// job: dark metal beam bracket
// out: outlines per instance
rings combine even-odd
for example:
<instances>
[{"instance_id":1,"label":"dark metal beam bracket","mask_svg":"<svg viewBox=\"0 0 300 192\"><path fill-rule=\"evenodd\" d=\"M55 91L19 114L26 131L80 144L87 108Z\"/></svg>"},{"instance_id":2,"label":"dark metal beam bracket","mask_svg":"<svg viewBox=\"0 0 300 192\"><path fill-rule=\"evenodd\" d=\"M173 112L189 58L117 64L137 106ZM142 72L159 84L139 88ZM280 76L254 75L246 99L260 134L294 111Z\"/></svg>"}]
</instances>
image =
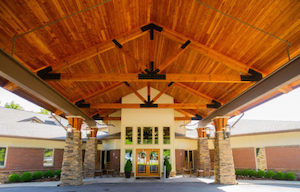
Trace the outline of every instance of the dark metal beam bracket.
<instances>
[{"instance_id":1,"label":"dark metal beam bracket","mask_svg":"<svg viewBox=\"0 0 300 192\"><path fill-rule=\"evenodd\" d=\"M81 100L76 102L75 105L79 107L80 108L89 108L90 106L90 104L83 103L86 101L83 99Z\"/></svg>"},{"instance_id":2,"label":"dark metal beam bracket","mask_svg":"<svg viewBox=\"0 0 300 192\"><path fill-rule=\"evenodd\" d=\"M262 74L252 69L250 69L249 68L248 73L252 75L241 75L241 81L258 81L262 79Z\"/></svg>"},{"instance_id":3,"label":"dark metal beam bracket","mask_svg":"<svg viewBox=\"0 0 300 192\"><path fill-rule=\"evenodd\" d=\"M50 66L48 67L47 67L43 69L38 71L37 74L41 79L46 80L60 80L60 75L62 74L58 73L49 73L52 71L52 67Z\"/></svg>"},{"instance_id":4,"label":"dark metal beam bracket","mask_svg":"<svg viewBox=\"0 0 300 192\"><path fill-rule=\"evenodd\" d=\"M212 100L212 104L207 104L207 108L217 108L221 107L221 103L218 102L214 100Z\"/></svg>"}]
</instances>

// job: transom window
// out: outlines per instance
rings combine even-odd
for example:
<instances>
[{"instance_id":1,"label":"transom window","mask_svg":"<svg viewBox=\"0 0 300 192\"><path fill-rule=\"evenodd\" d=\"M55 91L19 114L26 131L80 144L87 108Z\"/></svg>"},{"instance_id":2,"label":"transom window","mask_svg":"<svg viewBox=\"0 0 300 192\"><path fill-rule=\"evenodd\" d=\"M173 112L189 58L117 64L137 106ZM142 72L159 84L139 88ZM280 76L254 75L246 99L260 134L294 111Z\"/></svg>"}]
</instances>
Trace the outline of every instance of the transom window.
<instances>
[{"instance_id":1,"label":"transom window","mask_svg":"<svg viewBox=\"0 0 300 192\"><path fill-rule=\"evenodd\" d=\"M133 136L132 138L133 131L132 127L126 127L126 133L125 144L132 144L132 143L133 139L132 141Z\"/></svg>"},{"instance_id":2,"label":"transom window","mask_svg":"<svg viewBox=\"0 0 300 192\"><path fill-rule=\"evenodd\" d=\"M138 127L137 130L137 144L159 144L159 140L158 136L159 132L158 127Z\"/></svg>"}]
</instances>

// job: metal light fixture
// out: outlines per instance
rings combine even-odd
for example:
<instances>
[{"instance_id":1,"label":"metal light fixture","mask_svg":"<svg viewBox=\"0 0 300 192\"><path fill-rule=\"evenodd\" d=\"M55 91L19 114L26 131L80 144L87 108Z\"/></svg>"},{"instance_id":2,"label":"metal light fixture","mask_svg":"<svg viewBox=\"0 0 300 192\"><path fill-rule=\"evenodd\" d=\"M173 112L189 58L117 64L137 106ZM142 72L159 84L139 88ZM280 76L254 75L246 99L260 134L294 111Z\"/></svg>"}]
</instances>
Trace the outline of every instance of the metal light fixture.
<instances>
[{"instance_id":1,"label":"metal light fixture","mask_svg":"<svg viewBox=\"0 0 300 192\"><path fill-rule=\"evenodd\" d=\"M211 131L209 127L206 127L205 129L207 138L209 139L211 136Z\"/></svg>"},{"instance_id":2,"label":"metal light fixture","mask_svg":"<svg viewBox=\"0 0 300 192\"><path fill-rule=\"evenodd\" d=\"M223 135L224 139L229 138L230 138L230 134L231 130L232 127L228 124L223 128Z\"/></svg>"},{"instance_id":3,"label":"metal light fixture","mask_svg":"<svg viewBox=\"0 0 300 192\"><path fill-rule=\"evenodd\" d=\"M86 134L89 139L91 136L91 130L92 129L88 128Z\"/></svg>"},{"instance_id":4,"label":"metal light fixture","mask_svg":"<svg viewBox=\"0 0 300 192\"><path fill-rule=\"evenodd\" d=\"M72 133L74 128L70 125L68 125L67 130L67 136L72 138Z\"/></svg>"}]
</instances>

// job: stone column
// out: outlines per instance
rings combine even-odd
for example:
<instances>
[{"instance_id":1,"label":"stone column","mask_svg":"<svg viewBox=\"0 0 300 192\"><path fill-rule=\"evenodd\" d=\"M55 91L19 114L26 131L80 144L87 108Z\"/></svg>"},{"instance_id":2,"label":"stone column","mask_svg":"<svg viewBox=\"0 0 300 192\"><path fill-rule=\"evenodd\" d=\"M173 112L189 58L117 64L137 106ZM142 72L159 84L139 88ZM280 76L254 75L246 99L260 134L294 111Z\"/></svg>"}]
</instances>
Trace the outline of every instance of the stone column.
<instances>
[{"instance_id":1,"label":"stone column","mask_svg":"<svg viewBox=\"0 0 300 192\"><path fill-rule=\"evenodd\" d=\"M230 142L230 138L224 138L224 134L223 131L227 123L228 117L216 117L214 120L215 132L214 153L214 175L215 183L222 184L237 184L236 179L234 165L231 146Z\"/></svg>"},{"instance_id":2,"label":"stone column","mask_svg":"<svg viewBox=\"0 0 300 192\"><path fill-rule=\"evenodd\" d=\"M208 139L206 135L205 128L199 128L197 129L198 135L198 155L199 169L203 170L204 172L203 176L209 176L211 167L210 160L209 150L208 145Z\"/></svg>"},{"instance_id":3,"label":"stone column","mask_svg":"<svg viewBox=\"0 0 300 192\"><path fill-rule=\"evenodd\" d=\"M265 148L256 148L256 157L257 165L257 169L262 170L266 170L267 168L266 157Z\"/></svg>"},{"instance_id":4,"label":"stone column","mask_svg":"<svg viewBox=\"0 0 300 192\"><path fill-rule=\"evenodd\" d=\"M67 132L66 141L64 152L62 168L61 179L61 186L77 185L81 185L82 183L82 150L81 131L81 127L83 120L81 117L70 117L72 116L68 117L69 125L73 127L73 128L72 132Z\"/></svg>"},{"instance_id":5,"label":"stone column","mask_svg":"<svg viewBox=\"0 0 300 192\"><path fill-rule=\"evenodd\" d=\"M97 146L97 137L96 137L98 129L96 128L92 128L91 135L87 140L86 145L85 153L84 168L84 176L87 177L94 177L95 175L96 162Z\"/></svg>"}]
</instances>

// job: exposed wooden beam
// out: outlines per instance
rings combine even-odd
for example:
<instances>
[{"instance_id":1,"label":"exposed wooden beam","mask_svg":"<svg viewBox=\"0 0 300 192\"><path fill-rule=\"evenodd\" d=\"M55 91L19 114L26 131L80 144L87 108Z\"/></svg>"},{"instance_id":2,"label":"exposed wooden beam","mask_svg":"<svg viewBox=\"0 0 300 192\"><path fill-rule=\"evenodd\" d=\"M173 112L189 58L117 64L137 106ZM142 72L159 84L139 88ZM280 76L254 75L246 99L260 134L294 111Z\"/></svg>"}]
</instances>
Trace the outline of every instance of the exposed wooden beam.
<instances>
[{"instance_id":1,"label":"exposed wooden beam","mask_svg":"<svg viewBox=\"0 0 300 192\"><path fill-rule=\"evenodd\" d=\"M183 49L179 48L175 53L166 59L163 63L158 66L158 67L160 70L161 73L163 71L174 62L186 49Z\"/></svg>"},{"instance_id":2,"label":"exposed wooden beam","mask_svg":"<svg viewBox=\"0 0 300 192\"><path fill-rule=\"evenodd\" d=\"M137 90L132 87L129 83L125 82L125 83L129 88L142 102L146 102L146 100L142 95L137 92Z\"/></svg>"},{"instance_id":3,"label":"exposed wooden beam","mask_svg":"<svg viewBox=\"0 0 300 192\"><path fill-rule=\"evenodd\" d=\"M74 55L71 55L65 58L58 61L57 64L51 65L52 66L53 72L59 72L66 68L83 61L114 48L115 48L115 44L110 39L94 46L86 49ZM122 34L114 38L118 40L121 44L124 44L128 42L144 35L148 33L142 32L140 28L140 27L134 29L129 32ZM50 66L50 65L49 65L39 69L37 70L40 70L44 68Z\"/></svg>"},{"instance_id":4,"label":"exposed wooden beam","mask_svg":"<svg viewBox=\"0 0 300 192\"><path fill-rule=\"evenodd\" d=\"M143 82L167 82L203 82L226 83L248 83L251 81L241 81L241 79L240 75L236 74L180 74L170 73L166 74L166 79L139 79L138 77L138 73L101 73L103 74L97 73L81 73L73 74L65 73L61 73L60 79L62 80L69 81L78 81L85 82L92 81L105 82L112 81Z\"/></svg>"},{"instance_id":5,"label":"exposed wooden beam","mask_svg":"<svg viewBox=\"0 0 300 192\"><path fill-rule=\"evenodd\" d=\"M181 109L174 109L180 113L183 113L181 114L186 115L184 116L190 118L194 116L194 114L193 114Z\"/></svg>"},{"instance_id":6,"label":"exposed wooden beam","mask_svg":"<svg viewBox=\"0 0 300 192\"><path fill-rule=\"evenodd\" d=\"M103 89L98 90L88 95L86 95L79 99L72 102L74 103L80 100L84 99L86 101L91 99L95 97L97 97L109 92L110 91L111 91L123 85L123 83L121 82L116 82L118 83L114 83L108 86L103 88Z\"/></svg>"},{"instance_id":7,"label":"exposed wooden beam","mask_svg":"<svg viewBox=\"0 0 300 192\"><path fill-rule=\"evenodd\" d=\"M19 88L16 84L9 82L2 87L7 90L12 92L18 89Z\"/></svg>"},{"instance_id":8,"label":"exposed wooden beam","mask_svg":"<svg viewBox=\"0 0 300 192\"><path fill-rule=\"evenodd\" d=\"M203 104L187 103L176 103L174 104L158 104L158 106L152 108L164 108L181 109L203 109L207 108L207 106ZM91 104L90 107L92 108L109 109L113 109L130 108L141 108L140 105L141 104L130 104L112 103L102 103L98 104Z\"/></svg>"},{"instance_id":9,"label":"exposed wooden beam","mask_svg":"<svg viewBox=\"0 0 300 192\"><path fill-rule=\"evenodd\" d=\"M0 53L0 75L9 81L14 83L24 90L33 95L37 97L50 105L62 111L63 111L69 115L80 116L85 119L88 125L93 126L97 123L85 113L63 96L42 80L38 76L28 69L23 65L18 62L8 54L1 50Z\"/></svg>"},{"instance_id":10,"label":"exposed wooden beam","mask_svg":"<svg viewBox=\"0 0 300 192\"><path fill-rule=\"evenodd\" d=\"M153 104L156 100L157 102L157 98L158 100L168 89L169 91L169 89L172 85L174 83L170 83L169 85L165 87L162 91L159 91L161 92L157 94L152 100Z\"/></svg>"},{"instance_id":11,"label":"exposed wooden beam","mask_svg":"<svg viewBox=\"0 0 300 192\"><path fill-rule=\"evenodd\" d=\"M163 28L162 34L169 38L170 39L183 43L184 42L188 39L192 42L191 43L190 47L195 49L199 51L201 54L209 57L219 62L224 64L232 69L246 74L250 68L264 75L266 75L267 74L255 68L251 67L250 67L246 64L236 60L217 51L213 49L206 46L207 45L202 44L190 37L184 35L178 32L172 30L160 24L156 24L162 26Z\"/></svg>"},{"instance_id":12,"label":"exposed wooden beam","mask_svg":"<svg viewBox=\"0 0 300 192\"><path fill-rule=\"evenodd\" d=\"M187 121L185 120L191 121L191 117L174 117L174 120L177 121Z\"/></svg>"},{"instance_id":13,"label":"exposed wooden beam","mask_svg":"<svg viewBox=\"0 0 300 192\"><path fill-rule=\"evenodd\" d=\"M224 104L221 101L217 100L216 99L211 97L196 90L182 83L177 82L176 84L175 82L175 85L186 90L191 93L199 97L206 99L210 101L215 100L222 104Z\"/></svg>"}]
</instances>

